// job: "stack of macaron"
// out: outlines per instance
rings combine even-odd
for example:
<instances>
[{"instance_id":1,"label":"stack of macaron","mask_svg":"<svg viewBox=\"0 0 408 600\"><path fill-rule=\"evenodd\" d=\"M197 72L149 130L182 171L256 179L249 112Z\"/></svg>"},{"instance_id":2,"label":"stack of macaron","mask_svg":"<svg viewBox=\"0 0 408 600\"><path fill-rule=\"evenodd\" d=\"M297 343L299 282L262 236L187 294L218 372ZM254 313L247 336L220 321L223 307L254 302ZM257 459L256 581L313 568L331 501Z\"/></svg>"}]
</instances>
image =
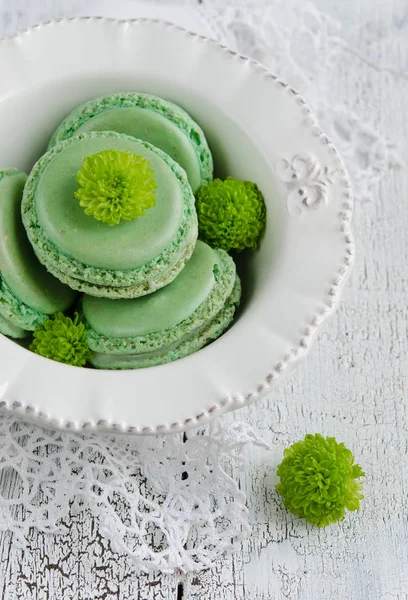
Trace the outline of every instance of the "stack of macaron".
<instances>
[{"instance_id":1,"label":"stack of macaron","mask_svg":"<svg viewBox=\"0 0 408 600\"><path fill-rule=\"evenodd\" d=\"M29 238L39 259L53 275L74 289L92 295L113 298L134 298L151 293L169 283L176 277L192 254L197 238L197 219L192 190L181 167L164 152L146 142L137 140L131 136L110 132L92 132L75 136L54 146L37 162L30 174L25 189L22 207L23 220ZM115 150L143 157L154 174L155 188L155 205L141 217L111 226L86 213L75 195L78 185L76 177L85 159L109 150Z\"/></svg>"},{"instance_id":2,"label":"stack of macaron","mask_svg":"<svg viewBox=\"0 0 408 600\"><path fill-rule=\"evenodd\" d=\"M241 296L241 286L233 259L228 252L256 246L265 224L264 199L254 183L236 180L213 180L212 156L202 129L184 110L169 101L147 94L124 93L97 98L77 108L63 120L51 138L47 152L39 159L28 176L11 168L0 172L0 332L14 338L33 336L30 349L49 358L80 366L92 365L102 369L130 369L160 365L189 355L221 335L231 323Z\"/></svg>"},{"instance_id":3,"label":"stack of macaron","mask_svg":"<svg viewBox=\"0 0 408 600\"><path fill-rule=\"evenodd\" d=\"M152 294L133 300L116 301L84 294L81 305L83 318L88 331L88 345L92 352L92 363L98 368L135 368L153 366L181 358L201 348L210 340L217 338L230 324L240 299L240 284L232 258L222 250L212 248L203 242L198 241L192 256L182 271L171 283Z\"/></svg>"},{"instance_id":4,"label":"stack of macaron","mask_svg":"<svg viewBox=\"0 0 408 600\"><path fill-rule=\"evenodd\" d=\"M33 249L29 242L21 220L21 201L27 176L15 169L0 170L0 332L14 338L24 338L28 336L29 332L41 327L50 316L57 312L66 310L71 307L77 296L75 292L52 276L35 256Z\"/></svg>"}]
</instances>

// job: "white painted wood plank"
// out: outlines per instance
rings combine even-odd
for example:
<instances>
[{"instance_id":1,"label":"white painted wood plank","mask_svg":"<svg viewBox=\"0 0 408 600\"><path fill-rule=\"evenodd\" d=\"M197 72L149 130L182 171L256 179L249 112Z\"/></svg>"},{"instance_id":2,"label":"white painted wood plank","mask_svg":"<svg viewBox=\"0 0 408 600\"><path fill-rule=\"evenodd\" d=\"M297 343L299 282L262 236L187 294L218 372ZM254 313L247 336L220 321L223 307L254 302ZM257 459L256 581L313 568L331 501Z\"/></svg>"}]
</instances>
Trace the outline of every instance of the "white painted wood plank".
<instances>
[{"instance_id":1,"label":"white painted wood plank","mask_svg":"<svg viewBox=\"0 0 408 600\"><path fill-rule=\"evenodd\" d=\"M14 547L13 537L9 534L0 534L0 600L15 600L20 597L26 600L160 600L177 600L177 576L147 575L136 574L131 563L127 558L112 552L106 540L98 534L97 523L88 512L70 518L67 535L55 537L34 532L30 535L27 545L22 551Z\"/></svg>"},{"instance_id":2,"label":"white painted wood plank","mask_svg":"<svg viewBox=\"0 0 408 600\"><path fill-rule=\"evenodd\" d=\"M407 212L408 180L405 167L391 169L365 202L356 204L354 226L357 243L357 262L341 306L320 337L309 358L268 400L227 417L249 421L275 449L269 458L259 449L251 449L248 470L235 472L248 496L248 501L254 524L253 534L239 553L216 568L201 584L191 576L187 585L188 598L207 600L211 598L265 600L288 598L292 600L381 600L408 598L408 430L407 385L408 381L407 302L408 275ZM337 16L348 14L351 29L353 18L363 15L367 24L358 43L362 58L357 61L352 51L346 51L338 73L340 87L346 91L349 106L367 118L373 117L375 125L398 144L404 163L408 164L408 122L406 114L408 93L408 31L400 3L363 2L337 3L319 2L321 7L336 5ZM283 448L308 432L320 432L346 442L368 474L365 480L365 499L360 513L349 514L344 523L321 530L307 526L284 510L275 490L275 468L281 459ZM387 54L379 56L371 35L379 28L385 32ZM408 19L408 7L405 1L405 15Z\"/></svg>"}]
</instances>

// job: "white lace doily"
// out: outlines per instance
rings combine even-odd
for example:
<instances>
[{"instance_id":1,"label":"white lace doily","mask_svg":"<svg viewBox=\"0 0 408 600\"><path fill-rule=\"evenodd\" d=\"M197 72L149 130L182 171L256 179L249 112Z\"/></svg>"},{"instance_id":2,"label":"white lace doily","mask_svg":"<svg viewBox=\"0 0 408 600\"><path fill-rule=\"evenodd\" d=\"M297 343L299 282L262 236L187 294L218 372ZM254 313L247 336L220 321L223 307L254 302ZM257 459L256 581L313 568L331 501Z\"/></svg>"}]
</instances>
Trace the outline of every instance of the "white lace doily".
<instances>
[{"instance_id":1,"label":"white lace doily","mask_svg":"<svg viewBox=\"0 0 408 600\"><path fill-rule=\"evenodd\" d=\"M397 150L391 141L371 123L365 121L366 110L361 115L348 102L346 90L340 88L336 69L332 67L346 53L355 60L364 60L363 56L358 55L348 44L341 31L339 23L316 8L313 3L296 0L275 0L262 7L254 3L252 9L244 6L206 7L199 12L209 25L215 37L239 52L249 55L265 65L274 73L300 92L307 100L317 116L322 128L332 140L339 151L352 178L354 194L357 199L364 200L369 197L370 191L391 165L400 165Z\"/></svg>"},{"instance_id":2,"label":"white lace doily","mask_svg":"<svg viewBox=\"0 0 408 600\"><path fill-rule=\"evenodd\" d=\"M179 435L155 438L103 437L51 432L7 417L0 417L0 529L14 532L14 540L23 546L31 526L50 534L63 530L74 511L87 509L98 518L100 533L110 540L113 550L127 554L138 570L193 571L208 567L235 543L248 534L249 527L244 494L228 474L230 461L237 460L245 443L263 444L248 426L241 424L230 426L215 424L206 433L190 432L187 438ZM211 4L199 9L188 8L212 35L237 50L258 59L303 94L315 110L324 129L334 141L344 159L352 177L357 198L363 199L369 195L370 188L397 158L392 144L348 104L331 67L348 46L337 23L301 0L269 0L267 6L255 4L249 8ZM17 0L9 11L4 34L47 17L104 12L93 2L63 2L57 11L55 2L39 2L36 15L31 8L26 14L27 0ZM138 16L137 3L130 3L127 9L122 3L120 16ZM163 17L170 19L168 4ZM109 16L116 14L112 1Z\"/></svg>"},{"instance_id":3,"label":"white lace doily","mask_svg":"<svg viewBox=\"0 0 408 600\"><path fill-rule=\"evenodd\" d=\"M3 480L13 481L13 486L3 487L0 502L0 529L13 531L15 544L23 546L32 526L48 533L64 533L68 519L77 510L90 509L99 520L99 532L109 539L113 551L127 554L140 571L158 570L169 573L176 569L184 572L210 567L218 556L249 533L244 495L228 474L228 461L240 459L241 450L248 443L262 444L250 427L242 423L227 427L214 425L207 434L193 432L187 436L175 435L134 439L128 436L87 436L51 431L4 416L0 424L0 467L3 472Z\"/></svg>"}]
</instances>

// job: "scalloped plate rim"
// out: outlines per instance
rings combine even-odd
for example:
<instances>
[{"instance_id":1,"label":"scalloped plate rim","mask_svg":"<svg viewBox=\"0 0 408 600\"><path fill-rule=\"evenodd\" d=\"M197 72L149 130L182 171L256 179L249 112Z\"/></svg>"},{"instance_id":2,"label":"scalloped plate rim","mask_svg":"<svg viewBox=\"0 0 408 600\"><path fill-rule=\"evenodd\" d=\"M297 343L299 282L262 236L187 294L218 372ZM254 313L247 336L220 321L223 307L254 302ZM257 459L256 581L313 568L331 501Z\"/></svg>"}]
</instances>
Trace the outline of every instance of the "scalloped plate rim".
<instances>
[{"instance_id":1,"label":"scalloped plate rim","mask_svg":"<svg viewBox=\"0 0 408 600\"><path fill-rule=\"evenodd\" d=\"M74 419L60 419L57 414L43 413L41 407L22 402L19 398L8 397L6 383L0 386L0 408L3 412L35 421L46 427L69 429L79 431L108 431L146 435L178 432L202 425L225 412L245 406L268 394L282 375L306 357L319 330L336 309L344 286L350 273L354 259L354 241L351 231L350 222L353 209L353 197L350 184L343 162L332 143L320 129L313 112L299 93L271 73L261 63L244 55L237 53L215 40L188 30L176 24L160 19L143 18L121 19L94 16L90 17L66 17L42 21L38 24L21 30L10 36L0 37L0 51L3 44L45 27L85 21L96 22L107 22L124 25L141 24L152 24L189 34L193 38L210 43L220 50L228 52L231 56L241 58L250 68L267 74L284 89L289 90L310 115L310 126L316 129L315 135L322 138L323 142L333 151L344 181L344 188L348 191L344 212L339 215L345 239L344 259L328 282L329 289L325 296L329 295L330 301L323 301L324 311L321 303L314 313L313 324L305 330L304 334L293 349L293 354L285 356L266 374L262 381L253 384L252 391L221 398L210 406L174 423L133 424L107 419L97 419L93 421L78 421ZM48 363L70 371L78 368L60 364L41 357L34 357L44 364ZM15 344L1 335L0 346L4 346L4 342Z\"/></svg>"}]
</instances>

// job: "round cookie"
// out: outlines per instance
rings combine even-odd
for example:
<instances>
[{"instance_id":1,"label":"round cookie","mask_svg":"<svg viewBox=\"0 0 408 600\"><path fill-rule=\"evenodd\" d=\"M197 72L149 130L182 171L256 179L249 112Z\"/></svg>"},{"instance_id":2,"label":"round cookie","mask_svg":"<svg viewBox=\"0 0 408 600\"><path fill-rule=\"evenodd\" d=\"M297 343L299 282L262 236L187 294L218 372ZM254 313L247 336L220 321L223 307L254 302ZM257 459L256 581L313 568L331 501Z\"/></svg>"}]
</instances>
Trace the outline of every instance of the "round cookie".
<instances>
[{"instance_id":1,"label":"round cookie","mask_svg":"<svg viewBox=\"0 0 408 600\"><path fill-rule=\"evenodd\" d=\"M142 139L161 149L177 162L186 171L188 179L194 193L204 184L211 182L213 175L213 163L211 154L203 131L188 113L173 103L158 97L147 94L130 92L128 93L112 94L91 100L80 106L64 119L53 135L49 144L49 149L59 142L70 138L75 135L96 131L112 131Z\"/></svg>"},{"instance_id":2,"label":"round cookie","mask_svg":"<svg viewBox=\"0 0 408 600\"><path fill-rule=\"evenodd\" d=\"M90 363L99 368L137 368L162 364L190 354L201 348L209 341L219 336L229 326L240 299L240 284L232 258L222 250L212 250L205 242L198 241L192 256L183 270L172 283L151 295L131 300L112 300L84 295L80 313L87 329L87 342L93 353Z\"/></svg>"},{"instance_id":3,"label":"round cookie","mask_svg":"<svg viewBox=\"0 0 408 600\"><path fill-rule=\"evenodd\" d=\"M190 338L185 339L177 346L164 348L159 352L154 352L144 355L112 355L100 353L93 353L91 361L94 367L101 369L133 369L157 366L183 358L198 351L211 342L220 337L231 324L233 320L236 309L240 302L241 294L241 285L239 279L237 278L232 294L221 311L216 316L213 320L205 325Z\"/></svg>"},{"instance_id":4,"label":"round cookie","mask_svg":"<svg viewBox=\"0 0 408 600\"><path fill-rule=\"evenodd\" d=\"M51 314L68 309L76 298L77 294L52 276L37 259L29 242L21 220L21 200L27 176L15 169L0 170L0 313L2 317L0 324L0 332L13 337L24 337L27 330L36 330Z\"/></svg>"},{"instance_id":5,"label":"round cookie","mask_svg":"<svg viewBox=\"0 0 408 600\"><path fill-rule=\"evenodd\" d=\"M56 145L37 162L29 176L25 189L22 205L23 222L36 254L49 271L72 288L92 295L113 298L133 298L148 294L171 282L181 270L193 251L197 237L197 220L193 195L185 173L178 164L163 152L150 144L132 137L111 132L93 132L73 137ZM74 194L78 187L76 176L85 158L108 149L131 152L148 160L157 182L156 203L144 216L131 221L121 222L113 227L86 214Z\"/></svg>"}]
</instances>

